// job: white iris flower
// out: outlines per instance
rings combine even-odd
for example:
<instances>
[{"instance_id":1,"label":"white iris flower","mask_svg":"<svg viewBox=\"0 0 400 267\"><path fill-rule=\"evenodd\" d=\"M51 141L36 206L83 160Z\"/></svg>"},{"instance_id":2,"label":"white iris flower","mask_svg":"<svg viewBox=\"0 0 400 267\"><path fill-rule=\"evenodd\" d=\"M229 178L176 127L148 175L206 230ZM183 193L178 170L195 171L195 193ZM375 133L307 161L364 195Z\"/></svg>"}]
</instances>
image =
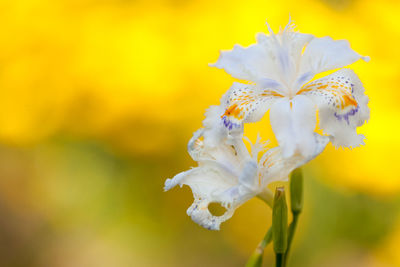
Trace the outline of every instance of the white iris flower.
<instances>
[{"instance_id":1,"label":"white iris flower","mask_svg":"<svg viewBox=\"0 0 400 267\"><path fill-rule=\"evenodd\" d=\"M329 37L317 38L309 34L298 33L293 30L294 26L289 22L285 29L275 35L268 25L270 35L258 34L257 43L246 48L237 45L230 51L222 52L218 60L213 66L223 69L229 74L236 78L251 81L251 84L234 83L228 93L225 111L221 112L223 122L229 131L242 128L244 122L255 122L261 119L267 110L270 110L270 120L272 128L279 143L284 157L290 157L299 153L306 157L312 157L316 150L317 145L314 133L317 122L317 109L319 113L319 125L325 134L329 135L333 144L337 146L354 147L363 144L364 135L357 135L356 128L364 123L369 117L368 98L364 93L363 85L355 73L347 68L341 69L323 78L309 82L316 74L346 66L360 59L368 61L368 57L361 56L350 48L349 42L342 40L336 41Z\"/></svg>"},{"instance_id":2,"label":"white iris flower","mask_svg":"<svg viewBox=\"0 0 400 267\"><path fill-rule=\"evenodd\" d=\"M192 220L204 227L211 230L219 230L220 224L233 216L235 209L248 200L258 195L264 199L267 194L272 194L267 187L273 181L285 181L292 170L304 164L323 151L330 138L316 134L313 136L314 150L307 158L298 153L288 158L283 158L282 153L279 147L268 150L259 158L259 153L265 149L265 145L260 143L258 138L255 144L251 144L251 151L249 152L243 141L243 137L241 129L229 132L221 122L220 114L225 108L223 97L221 106L213 106L206 112L206 118L203 122L204 127L195 132L188 145L188 151L192 158L198 162L198 166L187 171L177 174L174 178L166 180L164 190L168 190L178 185L188 185L191 189L194 197L194 201L187 211ZM208 208L210 203L218 203L227 210L222 216L212 215Z\"/></svg>"}]
</instances>

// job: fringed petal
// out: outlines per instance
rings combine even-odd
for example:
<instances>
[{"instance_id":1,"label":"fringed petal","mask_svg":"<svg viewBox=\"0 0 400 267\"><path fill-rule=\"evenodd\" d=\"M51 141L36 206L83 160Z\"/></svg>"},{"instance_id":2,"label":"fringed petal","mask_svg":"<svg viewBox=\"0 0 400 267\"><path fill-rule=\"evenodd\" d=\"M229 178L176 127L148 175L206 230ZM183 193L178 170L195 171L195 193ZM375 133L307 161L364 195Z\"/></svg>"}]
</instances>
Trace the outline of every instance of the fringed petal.
<instances>
[{"instance_id":1,"label":"fringed petal","mask_svg":"<svg viewBox=\"0 0 400 267\"><path fill-rule=\"evenodd\" d=\"M238 83L235 82L228 92L229 98L227 99L225 112L221 116L223 122L226 128L230 130L242 128L244 122L255 122L261 119L265 113L275 101L276 99L284 97L276 91L269 89L261 89L257 86Z\"/></svg>"},{"instance_id":2,"label":"fringed petal","mask_svg":"<svg viewBox=\"0 0 400 267\"><path fill-rule=\"evenodd\" d=\"M237 208L246 201L255 196L260 192L250 185L256 176L257 165L251 163L245 165L240 176L236 177L227 172L222 168L214 164L205 164L188 171L178 174L174 178L165 180L165 190L168 190L177 185L187 185L191 188L194 198L193 204L188 208L187 213L191 217L193 221L210 230L219 230L221 223L229 219ZM210 203L218 203L227 210L222 216L216 216L211 213L208 208Z\"/></svg>"},{"instance_id":3,"label":"fringed petal","mask_svg":"<svg viewBox=\"0 0 400 267\"><path fill-rule=\"evenodd\" d=\"M317 105L319 110L320 124L321 129L327 134L332 135L332 143L336 146L355 147L364 144L364 135L358 135L356 129L365 123L369 118L368 98L364 93L363 85L355 73L349 69L342 69L334 73L323 78L317 80L303 87L298 93L310 97Z\"/></svg>"},{"instance_id":4,"label":"fringed petal","mask_svg":"<svg viewBox=\"0 0 400 267\"><path fill-rule=\"evenodd\" d=\"M353 63L360 59L365 61L369 61L369 58L358 54L358 53L351 49L349 42L346 40L334 40L330 37L324 37L322 38L314 38L306 47L302 56L300 65L299 76L304 78L303 84L309 81L303 77L306 76L311 79L315 74L334 69L344 67Z\"/></svg>"}]
</instances>

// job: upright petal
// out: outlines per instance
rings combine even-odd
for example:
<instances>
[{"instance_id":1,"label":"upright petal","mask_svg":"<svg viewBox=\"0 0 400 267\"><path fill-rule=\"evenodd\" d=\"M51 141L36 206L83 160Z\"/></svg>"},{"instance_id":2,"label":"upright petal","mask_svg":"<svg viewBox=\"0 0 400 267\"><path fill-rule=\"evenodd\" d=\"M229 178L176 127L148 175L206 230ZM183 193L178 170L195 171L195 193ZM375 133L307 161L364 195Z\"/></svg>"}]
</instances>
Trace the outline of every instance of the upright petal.
<instances>
[{"instance_id":1,"label":"upright petal","mask_svg":"<svg viewBox=\"0 0 400 267\"><path fill-rule=\"evenodd\" d=\"M316 110L315 105L309 98L299 95L290 100L287 98L282 99L273 104L270 113L270 120L272 128L281 148L282 146L282 153L285 158L290 157L297 153L301 154L305 157L310 157L315 152L315 140L313 132L314 132L316 124Z\"/></svg>"},{"instance_id":2,"label":"upright petal","mask_svg":"<svg viewBox=\"0 0 400 267\"><path fill-rule=\"evenodd\" d=\"M266 50L270 52L271 58L274 59L276 68L279 70L279 81L287 87L286 89L290 91L292 83L295 78L298 71L301 56L304 46L314 38L312 34L303 34L294 31L295 26L290 19L288 25L281 31L277 34L274 33L267 23L270 35L258 34L258 43L264 45Z\"/></svg>"},{"instance_id":3,"label":"upright petal","mask_svg":"<svg viewBox=\"0 0 400 267\"><path fill-rule=\"evenodd\" d=\"M310 34L306 34L295 32L292 30L287 30L282 33L281 39L282 45L282 46L286 48L289 54L289 55L293 60L293 61L296 65L296 69L298 68L297 64L301 63L300 62L300 59L302 55L302 51L307 44L314 38L314 36Z\"/></svg>"},{"instance_id":4,"label":"upright petal","mask_svg":"<svg viewBox=\"0 0 400 267\"><path fill-rule=\"evenodd\" d=\"M221 103L221 105L217 106L211 106L207 109L205 114L206 118L203 121L204 131L203 136L204 134L204 142L206 146L212 147L216 147L221 143L223 139L227 137L228 132L221 120L221 115L225 110L225 104Z\"/></svg>"},{"instance_id":5,"label":"upright petal","mask_svg":"<svg viewBox=\"0 0 400 267\"><path fill-rule=\"evenodd\" d=\"M202 128L194 132L192 137L189 141L187 147L188 152L190 156L191 156L193 160L197 161L201 159L203 155L202 156L204 149L204 142L202 139L204 133L204 129Z\"/></svg>"},{"instance_id":6,"label":"upright petal","mask_svg":"<svg viewBox=\"0 0 400 267\"><path fill-rule=\"evenodd\" d=\"M326 71L334 69L343 67L353 63L359 59L363 59L364 61L368 61L370 59L368 57L364 57L360 55L350 48L350 43L346 40L334 40L330 37L325 37L321 38L314 38L306 47L303 55L301 59L300 71L299 72L299 77L303 77L308 74L308 77L311 79L315 74Z\"/></svg>"},{"instance_id":7,"label":"upright petal","mask_svg":"<svg viewBox=\"0 0 400 267\"><path fill-rule=\"evenodd\" d=\"M229 98L227 99L225 112L221 116L225 126L230 130L242 127L243 122L255 122L261 119L265 113L276 100L284 96L275 91L270 89L262 89L254 85L250 85L238 83L235 82L228 92Z\"/></svg>"},{"instance_id":8,"label":"upright petal","mask_svg":"<svg viewBox=\"0 0 400 267\"><path fill-rule=\"evenodd\" d=\"M298 93L309 97L318 105L320 121L320 127L328 134L332 136L332 143L336 146L354 147L363 144L364 135L357 135L356 128L364 124L365 121L369 119L368 97L364 93L363 85L353 70L345 68L325 77L317 80L303 87Z\"/></svg>"},{"instance_id":9,"label":"upright petal","mask_svg":"<svg viewBox=\"0 0 400 267\"><path fill-rule=\"evenodd\" d=\"M276 80L278 76L276 72L276 68L274 62L269 53L265 49L263 45L255 44L243 49L239 44L234 46L233 50L227 51L221 51L218 61L214 64L210 64L210 65L218 68L223 69L229 74L236 78L250 81L257 82L264 78L268 78L274 80Z\"/></svg>"}]
</instances>

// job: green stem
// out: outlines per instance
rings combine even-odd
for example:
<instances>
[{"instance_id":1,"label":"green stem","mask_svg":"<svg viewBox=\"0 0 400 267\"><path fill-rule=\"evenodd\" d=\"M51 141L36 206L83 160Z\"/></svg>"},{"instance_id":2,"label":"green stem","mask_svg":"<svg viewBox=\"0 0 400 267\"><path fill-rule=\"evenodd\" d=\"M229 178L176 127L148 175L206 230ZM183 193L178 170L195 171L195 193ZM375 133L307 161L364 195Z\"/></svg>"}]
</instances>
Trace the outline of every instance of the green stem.
<instances>
[{"instance_id":1,"label":"green stem","mask_svg":"<svg viewBox=\"0 0 400 267\"><path fill-rule=\"evenodd\" d=\"M272 227L270 227L267 232L260 244L259 247L262 248L263 251L267 245L272 241Z\"/></svg>"},{"instance_id":2,"label":"green stem","mask_svg":"<svg viewBox=\"0 0 400 267\"><path fill-rule=\"evenodd\" d=\"M282 253L276 253L276 267L283 267L284 265L284 254Z\"/></svg>"},{"instance_id":3,"label":"green stem","mask_svg":"<svg viewBox=\"0 0 400 267\"><path fill-rule=\"evenodd\" d=\"M259 244L256 249L250 257L246 264L246 267L258 267L262 265L262 258L265 247L272 241L272 228L270 227L263 239Z\"/></svg>"},{"instance_id":4,"label":"green stem","mask_svg":"<svg viewBox=\"0 0 400 267\"><path fill-rule=\"evenodd\" d=\"M287 250L284 256L284 265L282 266L287 266L288 262L289 254L290 254L291 246L294 236L297 226L299 218L300 213L293 213L293 218L291 224L289 225L288 234Z\"/></svg>"}]
</instances>

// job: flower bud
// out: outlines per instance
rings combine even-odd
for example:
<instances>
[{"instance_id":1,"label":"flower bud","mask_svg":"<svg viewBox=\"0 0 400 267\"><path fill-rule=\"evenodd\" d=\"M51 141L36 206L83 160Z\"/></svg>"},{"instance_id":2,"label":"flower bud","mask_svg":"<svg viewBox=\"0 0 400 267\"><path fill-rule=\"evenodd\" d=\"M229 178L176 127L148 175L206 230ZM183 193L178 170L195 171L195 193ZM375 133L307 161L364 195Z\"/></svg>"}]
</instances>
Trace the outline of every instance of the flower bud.
<instances>
[{"instance_id":1,"label":"flower bud","mask_svg":"<svg viewBox=\"0 0 400 267\"><path fill-rule=\"evenodd\" d=\"M301 212L302 211L303 203L303 177L301 168L297 168L291 173L290 180L290 184L291 210L293 214L297 214Z\"/></svg>"},{"instance_id":2,"label":"flower bud","mask_svg":"<svg viewBox=\"0 0 400 267\"><path fill-rule=\"evenodd\" d=\"M287 234L288 212L285 195L284 187L277 187L275 193L273 206L272 223L272 229L273 245L275 253L285 253L287 248Z\"/></svg>"}]
</instances>

